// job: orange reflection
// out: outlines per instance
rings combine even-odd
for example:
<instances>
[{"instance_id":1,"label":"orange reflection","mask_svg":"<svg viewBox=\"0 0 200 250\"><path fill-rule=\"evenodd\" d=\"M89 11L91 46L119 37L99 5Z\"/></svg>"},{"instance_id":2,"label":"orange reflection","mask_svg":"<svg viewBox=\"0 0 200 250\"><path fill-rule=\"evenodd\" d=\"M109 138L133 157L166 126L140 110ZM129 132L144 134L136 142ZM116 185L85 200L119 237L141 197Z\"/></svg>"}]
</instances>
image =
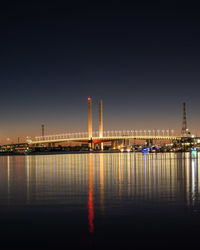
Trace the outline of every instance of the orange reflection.
<instances>
[{"instance_id":1,"label":"orange reflection","mask_svg":"<svg viewBox=\"0 0 200 250\"><path fill-rule=\"evenodd\" d=\"M7 174L8 188L8 200L9 202L10 194L10 156L7 156Z\"/></svg>"},{"instance_id":2,"label":"orange reflection","mask_svg":"<svg viewBox=\"0 0 200 250\"><path fill-rule=\"evenodd\" d=\"M89 227L89 232L94 232L94 226L93 222L94 218L93 199L93 170L92 161L92 157L93 156L89 155L89 189L88 206L88 211Z\"/></svg>"},{"instance_id":3,"label":"orange reflection","mask_svg":"<svg viewBox=\"0 0 200 250\"><path fill-rule=\"evenodd\" d=\"M100 201L102 213L104 210L104 161L103 154L100 154L99 158L100 168Z\"/></svg>"}]
</instances>

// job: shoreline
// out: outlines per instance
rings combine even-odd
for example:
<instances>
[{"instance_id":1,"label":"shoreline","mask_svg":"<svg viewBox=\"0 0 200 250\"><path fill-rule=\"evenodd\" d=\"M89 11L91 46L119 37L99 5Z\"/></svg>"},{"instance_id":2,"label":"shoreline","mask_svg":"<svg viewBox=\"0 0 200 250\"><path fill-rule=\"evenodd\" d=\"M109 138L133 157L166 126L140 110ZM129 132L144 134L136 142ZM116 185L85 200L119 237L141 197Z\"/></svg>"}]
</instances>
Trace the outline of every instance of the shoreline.
<instances>
[{"instance_id":1,"label":"shoreline","mask_svg":"<svg viewBox=\"0 0 200 250\"><path fill-rule=\"evenodd\" d=\"M93 152L87 151L60 151L61 152L57 151L54 151L50 152L40 152L24 153L9 153L11 152L6 153L6 152L4 153L0 152L0 156L18 156L35 155L46 155L63 154L81 154L98 153L120 153L120 151L91 151Z\"/></svg>"},{"instance_id":2,"label":"shoreline","mask_svg":"<svg viewBox=\"0 0 200 250\"><path fill-rule=\"evenodd\" d=\"M64 151L53 151L51 152L40 152L24 153L15 152L17 153L5 152L0 152L0 157L3 156L26 156L43 155L50 155L67 154L85 154L102 153L122 153L120 154L129 153L144 153L141 151L133 152L129 152L111 151L78 151L68 151L70 152ZM148 154L152 154L163 153L163 154L168 153L190 153L190 151L180 151L172 152L168 151L166 152L148 152Z\"/></svg>"}]
</instances>

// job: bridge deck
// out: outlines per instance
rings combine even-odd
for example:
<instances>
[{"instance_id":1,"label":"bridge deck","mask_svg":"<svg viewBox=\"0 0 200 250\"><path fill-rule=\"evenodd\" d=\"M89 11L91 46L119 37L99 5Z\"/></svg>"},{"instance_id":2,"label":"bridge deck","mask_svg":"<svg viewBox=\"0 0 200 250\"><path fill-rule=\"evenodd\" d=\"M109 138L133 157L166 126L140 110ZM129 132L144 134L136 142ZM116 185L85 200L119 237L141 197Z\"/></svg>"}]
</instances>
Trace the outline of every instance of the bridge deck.
<instances>
[{"instance_id":1,"label":"bridge deck","mask_svg":"<svg viewBox=\"0 0 200 250\"><path fill-rule=\"evenodd\" d=\"M181 138L181 136L129 136L123 135L125 136L117 136L99 137L93 137L92 139L95 143L102 142L103 142L128 139L141 140L180 140ZM88 142L89 138L88 137L84 137L82 138L54 138L45 140L41 140L31 141L27 143L30 145L36 144L53 143L59 143L71 141L76 142Z\"/></svg>"}]
</instances>

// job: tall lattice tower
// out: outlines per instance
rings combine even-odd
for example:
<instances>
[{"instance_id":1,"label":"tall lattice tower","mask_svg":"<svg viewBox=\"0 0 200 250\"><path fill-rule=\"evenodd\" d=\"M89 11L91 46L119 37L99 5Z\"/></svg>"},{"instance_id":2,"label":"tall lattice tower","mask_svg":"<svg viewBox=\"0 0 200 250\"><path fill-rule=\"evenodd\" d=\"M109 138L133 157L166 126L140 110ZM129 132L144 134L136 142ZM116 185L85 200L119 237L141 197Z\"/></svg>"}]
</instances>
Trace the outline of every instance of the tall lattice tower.
<instances>
[{"instance_id":1,"label":"tall lattice tower","mask_svg":"<svg viewBox=\"0 0 200 250\"><path fill-rule=\"evenodd\" d=\"M44 138L44 124L41 125L42 129L42 138Z\"/></svg>"},{"instance_id":2,"label":"tall lattice tower","mask_svg":"<svg viewBox=\"0 0 200 250\"><path fill-rule=\"evenodd\" d=\"M184 101L183 106L183 117L182 126L181 135L183 136L187 136L188 134L187 124L186 113L186 104Z\"/></svg>"}]
</instances>

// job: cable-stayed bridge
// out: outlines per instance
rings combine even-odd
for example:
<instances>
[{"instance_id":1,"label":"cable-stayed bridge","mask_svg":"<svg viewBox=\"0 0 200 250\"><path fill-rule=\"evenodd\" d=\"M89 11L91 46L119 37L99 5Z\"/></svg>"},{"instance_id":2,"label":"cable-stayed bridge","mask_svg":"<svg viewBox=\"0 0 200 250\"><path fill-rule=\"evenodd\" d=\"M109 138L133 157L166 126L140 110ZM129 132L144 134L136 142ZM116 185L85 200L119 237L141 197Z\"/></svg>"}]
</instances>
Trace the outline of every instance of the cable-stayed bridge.
<instances>
[{"instance_id":1,"label":"cable-stayed bridge","mask_svg":"<svg viewBox=\"0 0 200 250\"><path fill-rule=\"evenodd\" d=\"M51 135L45 135L44 130L44 125L42 125L42 136L37 136L33 138L27 138L26 142L22 143L9 144L5 145L0 145L0 147L17 147L28 146L26 147L33 146L48 145L49 147L54 146L59 143L71 142L88 143L89 147L93 148L95 144L100 144L100 147L103 151L103 142L113 142L120 143L120 141L137 140L145 140L147 144L152 144L153 141L157 140L161 141L165 141L170 140L170 141L179 140L179 141L183 138L189 138L193 137L187 128L186 121L186 115L185 102L184 105L184 126L182 130L182 135L176 135L173 129L143 129L121 130L117 130L103 131L103 103L101 99L99 102L99 131L93 131L92 126L92 100L89 96L88 101L88 132L65 133L61 134Z\"/></svg>"},{"instance_id":2,"label":"cable-stayed bridge","mask_svg":"<svg viewBox=\"0 0 200 250\"><path fill-rule=\"evenodd\" d=\"M89 138L88 132L69 133L53 135L40 136L36 136L34 140L27 140L27 143L31 145L36 144L52 143L71 142L69 141L78 142L86 142L88 143L91 139L94 143L98 143L111 141L122 140L155 140L176 140L181 139L181 136L174 135L174 130L125 130L117 131L119 130L115 130L111 131L103 131L103 133L100 137L99 132L100 131L93 132L92 136L93 137Z\"/></svg>"}]
</instances>

